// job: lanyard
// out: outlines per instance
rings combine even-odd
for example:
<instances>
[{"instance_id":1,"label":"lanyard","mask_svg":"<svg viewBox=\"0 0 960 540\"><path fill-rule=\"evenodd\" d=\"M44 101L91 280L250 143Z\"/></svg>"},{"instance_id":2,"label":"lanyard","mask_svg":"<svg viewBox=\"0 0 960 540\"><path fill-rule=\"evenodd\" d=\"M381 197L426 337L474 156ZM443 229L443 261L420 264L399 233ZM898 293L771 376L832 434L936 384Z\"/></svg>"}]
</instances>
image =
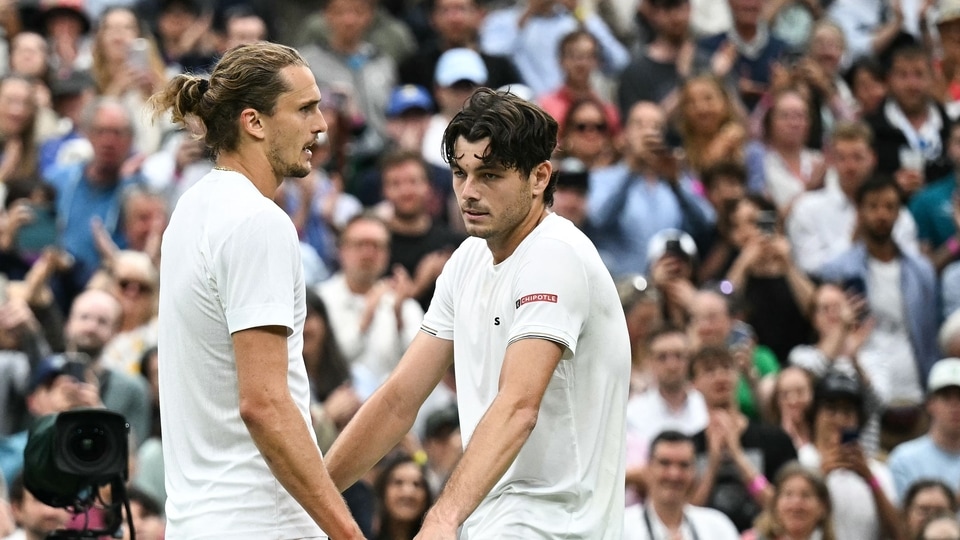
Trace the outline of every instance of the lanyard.
<instances>
[{"instance_id":1,"label":"lanyard","mask_svg":"<svg viewBox=\"0 0 960 540\"><path fill-rule=\"evenodd\" d=\"M643 505L643 514L646 527L648 531L648 538L651 540L655 540L655 537L652 526L647 505ZM692 540L700 540L697 532L691 521L687 517L684 512L682 519L681 528L683 523L686 523L691 532Z\"/></svg>"}]
</instances>

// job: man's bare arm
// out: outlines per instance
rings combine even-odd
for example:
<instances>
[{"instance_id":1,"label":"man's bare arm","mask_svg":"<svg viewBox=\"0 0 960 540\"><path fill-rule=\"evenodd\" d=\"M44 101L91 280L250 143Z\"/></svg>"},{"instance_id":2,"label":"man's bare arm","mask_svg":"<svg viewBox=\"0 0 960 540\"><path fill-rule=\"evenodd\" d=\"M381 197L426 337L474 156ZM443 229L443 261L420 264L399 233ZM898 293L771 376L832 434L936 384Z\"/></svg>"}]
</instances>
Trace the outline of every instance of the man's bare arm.
<instances>
[{"instance_id":1,"label":"man's bare arm","mask_svg":"<svg viewBox=\"0 0 960 540\"><path fill-rule=\"evenodd\" d=\"M288 361L286 329L278 326L254 328L237 332L232 335L237 365L240 416L275 477L299 503L319 526L333 539L364 539L362 534L326 471L319 449L311 436L305 420L291 397L287 381Z\"/></svg>"},{"instance_id":2,"label":"man's bare arm","mask_svg":"<svg viewBox=\"0 0 960 540\"><path fill-rule=\"evenodd\" d=\"M511 344L507 349L501 371L498 394L480 421L460 461L437 501L425 520L423 531L436 531L446 535L455 531L476 508L514 461L536 425L542 398L563 353L563 346L551 341L539 339L524 339Z\"/></svg>"},{"instance_id":3,"label":"man's bare arm","mask_svg":"<svg viewBox=\"0 0 960 540\"><path fill-rule=\"evenodd\" d=\"M364 404L336 440L326 457L327 468L333 481L340 490L346 489L368 471L408 433L422 404L437 385L453 360L453 342L420 332L414 338L400 362L388 379Z\"/></svg>"}]
</instances>

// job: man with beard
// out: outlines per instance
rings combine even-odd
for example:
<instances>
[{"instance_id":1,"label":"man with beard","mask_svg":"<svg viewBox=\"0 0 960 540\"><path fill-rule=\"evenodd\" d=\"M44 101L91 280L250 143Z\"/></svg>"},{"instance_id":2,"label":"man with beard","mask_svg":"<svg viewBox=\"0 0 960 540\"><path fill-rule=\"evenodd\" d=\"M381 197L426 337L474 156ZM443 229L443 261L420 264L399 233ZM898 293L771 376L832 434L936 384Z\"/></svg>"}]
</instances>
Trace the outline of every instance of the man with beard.
<instances>
[{"instance_id":1,"label":"man with beard","mask_svg":"<svg viewBox=\"0 0 960 540\"><path fill-rule=\"evenodd\" d=\"M674 538L680 540L695 540L709 537L715 540L737 540L740 536L730 519L718 510L693 506L688 502L696 477L696 449L691 437L676 431L668 430L657 435L650 446L650 456L648 469L649 487L646 504L627 507L624 516L624 540L652 540L660 538Z\"/></svg>"},{"instance_id":2,"label":"man with beard","mask_svg":"<svg viewBox=\"0 0 960 540\"><path fill-rule=\"evenodd\" d=\"M131 376L121 371L109 368L101 361L103 351L112 338L118 333L122 314L121 304L113 295L101 290L91 289L80 294L74 301L64 326L67 358L89 363L88 377L98 386L101 400L106 408L123 414L129 423L137 444L143 442L149 435L151 419L146 386L143 378Z\"/></svg>"},{"instance_id":3,"label":"man with beard","mask_svg":"<svg viewBox=\"0 0 960 540\"><path fill-rule=\"evenodd\" d=\"M901 190L890 177L878 177L867 181L856 192L856 200L859 239L851 248L822 267L818 273L824 280L838 283L864 297L874 328L860 352L858 360L878 395L889 411L895 407L911 408L918 412L924 396L921 382L927 380L931 367L937 359L937 284L934 269L926 258L902 249L892 236L893 229L901 208ZM916 423L908 429L922 429L922 423Z\"/></svg>"},{"instance_id":4,"label":"man with beard","mask_svg":"<svg viewBox=\"0 0 960 540\"><path fill-rule=\"evenodd\" d=\"M384 199L389 203L390 213L387 223L390 233L390 255L391 267L396 264L402 265L414 280L410 295L426 310L433 295L436 280L449 256L465 237L433 219L430 211L431 205L442 205L445 201L437 197L430 183L426 164L418 152L400 151L385 155L381 162L381 170Z\"/></svg>"},{"instance_id":5,"label":"man with beard","mask_svg":"<svg viewBox=\"0 0 960 540\"><path fill-rule=\"evenodd\" d=\"M306 306L304 273L298 236L289 216L274 202L275 192L285 177L303 177L311 172L311 149L327 126L320 108L321 94L311 69L296 50L264 41L231 49L221 58L208 79L180 74L150 101L159 116L171 109L174 122L203 128L204 140L217 165L180 197L164 235L161 251L158 362L168 538L299 539L328 538L359 540L364 537L326 471L310 417L310 386L302 354Z\"/></svg>"}]
</instances>

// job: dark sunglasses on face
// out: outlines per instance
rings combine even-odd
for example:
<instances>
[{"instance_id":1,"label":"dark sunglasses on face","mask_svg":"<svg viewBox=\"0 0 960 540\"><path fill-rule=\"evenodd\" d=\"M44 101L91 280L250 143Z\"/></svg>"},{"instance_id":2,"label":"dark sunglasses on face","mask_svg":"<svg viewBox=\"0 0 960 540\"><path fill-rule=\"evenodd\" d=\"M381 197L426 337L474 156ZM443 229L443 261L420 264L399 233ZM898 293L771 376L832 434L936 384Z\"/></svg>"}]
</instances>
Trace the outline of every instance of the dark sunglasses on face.
<instances>
[{"instance_id":1,"label":"dark sunglasses on face","mask_svg":"<svg viewBox=\"0 0 960 540\"><path fill-rule=\"evenodd\" d=\"M602 134L607 132L608 126L606 122L592 123L583 122L581 123L575 123L573 127L577 131L583 133L589 131L595 131Z\"/></svg>"},{"instance_id":2,"label":"dark sunglasses on face","mask_svg":"<svg viewBox=\"0 0 960 540\"><path fill-rule=\"evenodd\" d=\"M150 285L139 281L127 279L118 279L117 283L122 291L126 291L131 290L138 295L142 295L152 293L153 287Z\"/></svg>"}]
</instances>

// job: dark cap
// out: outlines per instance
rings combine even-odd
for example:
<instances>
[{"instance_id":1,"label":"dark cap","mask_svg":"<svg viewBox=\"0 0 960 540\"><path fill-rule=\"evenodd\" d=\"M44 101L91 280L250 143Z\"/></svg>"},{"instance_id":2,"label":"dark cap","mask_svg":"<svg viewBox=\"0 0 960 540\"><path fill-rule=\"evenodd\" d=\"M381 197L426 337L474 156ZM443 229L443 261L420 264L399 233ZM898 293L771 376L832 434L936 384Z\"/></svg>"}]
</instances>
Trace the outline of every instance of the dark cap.
<instances>
[{"instance_id":1,"label":"dark cap","mask_svg":"<svg viewBox=\"0 0 960 540\"><path fill-rule=\"evenodd\" d=\"M585 165L579 159L573 158L567 158L562 160L558 166L557 183L557 188L570 189L586 193L589 185L589 173Z\"/></svg>"},{"instance_id":2,"label":"dark cap","mask_svg":"<svg viewBox=\"0 0 960 540\"><path fill-rule=\"evenodd\" d=\"M43 32L46 33L46 26L48 21L55 16L60 15L66 15L75 17L81 22L83 34L87 34L91 28L91 21L84 4L84 0L41 0L40 4L41 14L41 23L43 26Z\"/></svg>"},{"instance_id":3,"label":"dark cap","mask_svg":"<svg viewBox=\"0 0 960 540\"><path fill-rule=\"evenodd\" d=\"M27 394L31 394L41 387L49 384L57 377L65 373L64 369L66 362L62 356L57 355L42 360L36 365L31 374Z\"/></svg>"},{"instance_id":4,"label":"dark cap","mask_svg":"<svg viewBox=\"0 0 960 540\"><path fill-rule=\"evenodd\" d=\"M447 436L460 426L458 409L456 404L451 404L443 408L430 413L426 420L424 431L424 440L429 439Z\"/></svg>"},{"instance_id":5,"label":"dark cap","mask_svg":"<svg viewBox=\"0 0 960 540\"><path fill-rule=\"evenodd\" d=\"M71 97L79 95L85 91L94 87L93 79L86 71L73 71L65 77L58 77L53 79L50 83L51 98Z\"/></svg>"},{"instance_id":6,"label":"dark cap","mask_svg":"<svg viewBox=\"0 0 960 540\"><path fill-rule=\"evenodd\" d=\"M828 370L816 384L814 390L814 398L811 408L811 414L813 418L824 404L840 401L852 403L857 410L860 424L864 423L866 417L863 386L859 380L848 374L835 370Z\"/></svg>"}]
</instances>

